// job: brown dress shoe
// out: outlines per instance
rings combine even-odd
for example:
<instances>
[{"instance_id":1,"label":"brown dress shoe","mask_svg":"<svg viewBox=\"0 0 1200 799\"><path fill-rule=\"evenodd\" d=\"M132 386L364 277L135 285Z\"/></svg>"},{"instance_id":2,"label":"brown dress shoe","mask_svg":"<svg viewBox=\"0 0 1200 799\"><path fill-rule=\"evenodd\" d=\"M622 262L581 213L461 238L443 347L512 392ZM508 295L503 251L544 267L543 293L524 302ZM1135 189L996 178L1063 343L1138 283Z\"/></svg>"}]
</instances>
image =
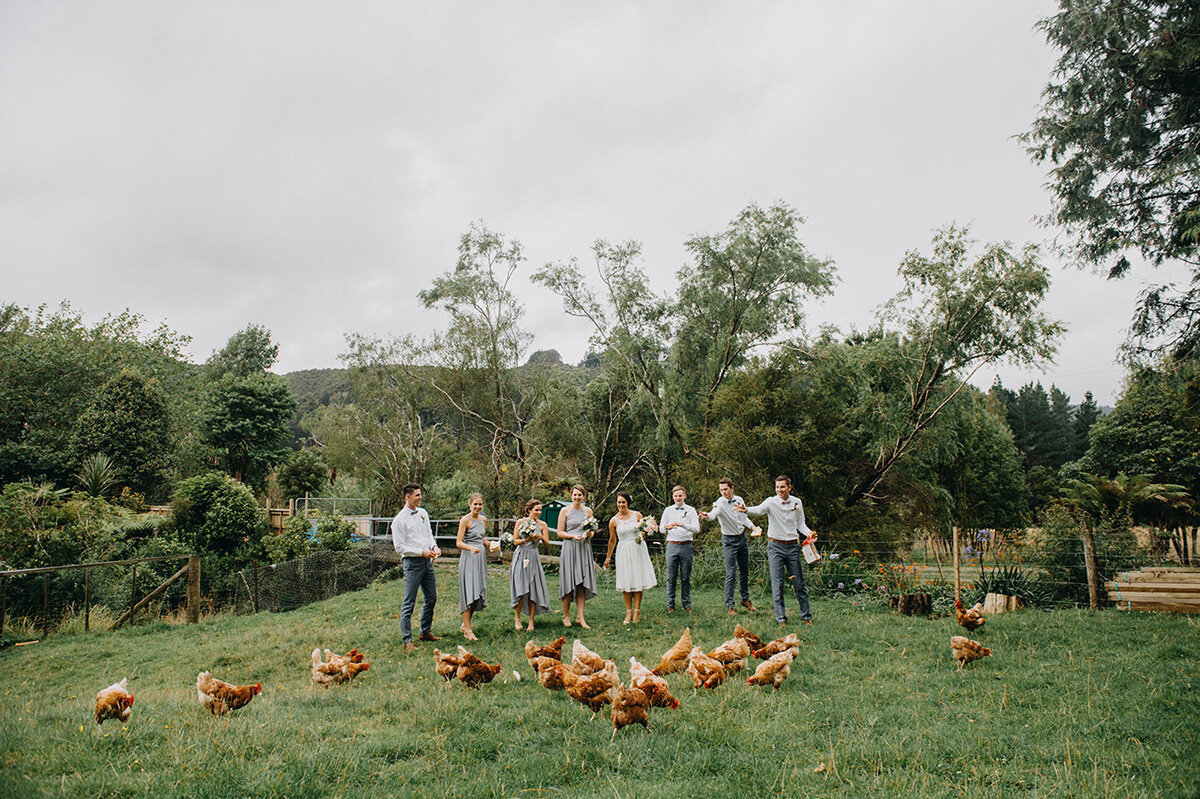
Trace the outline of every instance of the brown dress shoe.
<instances>
[{"instance_id":1,"label":"brown dress shoe","mask_svg":"<svg viewBox=\"0 0 1200 799\"><path fill-rule=\"evenodd\" d=\"M440 636L436 636L431 633L423 633L418 636L419 640L424 641L432 642L441 640Z\"/></svg>"},{"instance_id":2,"label":"brown dress shoe","mask_svg":"<svg viewBox=\"0 0 1200 799\"><path fill-rule=\"evenodd\" d=\"M740 604L751 612L756 612L759 610L748 600L745 600Z\"/></svg>"},{"instance_id":3,"label":"brown dress shoe","mask_svg":"<svg viewBox=\"0 0 1200 799\"><path fill-rule=\"evenodd\" d=\"M405 651L415 651L417 648L413 642L410 641L405 643L403 647Z\"/></svg>"}]
</instances>

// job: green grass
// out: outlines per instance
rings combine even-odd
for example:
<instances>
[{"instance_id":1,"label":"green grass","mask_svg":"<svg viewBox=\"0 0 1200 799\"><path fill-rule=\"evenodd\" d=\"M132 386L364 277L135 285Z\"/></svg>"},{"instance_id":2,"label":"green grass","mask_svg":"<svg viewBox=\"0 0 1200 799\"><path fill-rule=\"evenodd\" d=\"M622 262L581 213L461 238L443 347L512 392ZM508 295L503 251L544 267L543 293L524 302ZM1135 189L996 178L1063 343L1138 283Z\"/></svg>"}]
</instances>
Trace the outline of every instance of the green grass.
<instances>
[{"instance_id":1,"label":"green grass","mask_svg":"<svg viewBox=\"0 0 1200 799\"><path fill-rule=\"evenodd\" d=\"M512 631L505 572L491 574L492 606L476 617L477 655L506 667L496 682L476 690L438 684L428 643L412 656L401 651L398 616L402 585L398 580L287 613L217 618L190 627L155 622L113 633L71 634L0 652L0 796L358 797L397 796L831 796L999 797L1004 796L1197 796L1200 779L1200 620L1175 615L1076 611L1026 612L993 618L975 637L994 649L994 656L957 672L947 642L959 629L951 618L920 620L842 599L814 601L815 625L798 629L802 646L791 676L778 692L748 687L742 677L697 697L684 674L670 677L682 707L652 712L649 732L627 727L610 743L611 725L560 693L547 692L531 677L520 650L529 635ZM666 614L661 590L648 597L641 625L622 626L623 607L606 574L607 587L587 608L594 629L569 631L628 672L628 656L654 662L689 623L697 643L711 649L732 634L718 590L696 590L693 615ZM261 681L265 690L250 706L221 718L211 717L195 701L194 679L201 668L233 682ZM353 684L329 689L310 686L308 656L314 646L365 651L373 666ZM95 691L126 675L138 699L129 725L106 724L98 736L91 715ZM441 573L435 631L445 636L441 649L460 643L454 572ZM768 611L737 618L766 639L780 633ZM546 614L533 637L547 642L563 631L556 615Z\"/></svg>"}]
</instances>

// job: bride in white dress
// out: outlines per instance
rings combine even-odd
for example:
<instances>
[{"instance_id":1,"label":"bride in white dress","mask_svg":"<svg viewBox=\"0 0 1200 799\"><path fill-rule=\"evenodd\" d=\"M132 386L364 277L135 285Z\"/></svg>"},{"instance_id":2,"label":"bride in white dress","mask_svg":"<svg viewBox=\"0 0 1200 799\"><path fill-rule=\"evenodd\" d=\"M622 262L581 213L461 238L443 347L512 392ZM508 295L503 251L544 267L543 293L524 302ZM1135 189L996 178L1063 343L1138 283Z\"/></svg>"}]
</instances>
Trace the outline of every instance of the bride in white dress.
<instances>
[{"instance_id":1,"label":"bride in white dress","mask_svg":"<svg viewBox=\"0 0 1200 799\"><path fill-rule=\"evenodd\" d=\"M609 522L610 535L604 569L612 563L615 549L615 580L617 589L622 591L626 610L625 624L640 622L640 612L643 592L658 585L645 541L639 541L638 527L643 514L629 509L630 495L624 492L619 492L616 499L618 512ZM650 532L658 529L651 519Z\"/></svg>"}]
</instances>

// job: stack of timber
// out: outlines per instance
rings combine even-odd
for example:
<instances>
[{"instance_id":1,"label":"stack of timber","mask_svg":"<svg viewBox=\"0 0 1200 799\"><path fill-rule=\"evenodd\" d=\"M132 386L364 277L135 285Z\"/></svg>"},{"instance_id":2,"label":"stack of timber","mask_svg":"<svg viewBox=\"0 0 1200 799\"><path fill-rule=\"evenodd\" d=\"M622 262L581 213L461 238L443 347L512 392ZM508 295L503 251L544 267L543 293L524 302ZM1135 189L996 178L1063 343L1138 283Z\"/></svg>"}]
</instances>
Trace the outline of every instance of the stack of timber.
<instances>
[{"instance_id":1,"label":"stack of timber","mask_svg":"<svg viewBox=\"0 0 1200 799\"><path fill-rule=\"evenodd\" d=\"M1115 602L1118 608L1124 610L1153 610L1196 613L1200 613L1200 568L1170 567L1147 567L1135 572L1125 572L1117 574L1115 579L1105 584L1109 599Z\"/></svg>"}]
</instances>

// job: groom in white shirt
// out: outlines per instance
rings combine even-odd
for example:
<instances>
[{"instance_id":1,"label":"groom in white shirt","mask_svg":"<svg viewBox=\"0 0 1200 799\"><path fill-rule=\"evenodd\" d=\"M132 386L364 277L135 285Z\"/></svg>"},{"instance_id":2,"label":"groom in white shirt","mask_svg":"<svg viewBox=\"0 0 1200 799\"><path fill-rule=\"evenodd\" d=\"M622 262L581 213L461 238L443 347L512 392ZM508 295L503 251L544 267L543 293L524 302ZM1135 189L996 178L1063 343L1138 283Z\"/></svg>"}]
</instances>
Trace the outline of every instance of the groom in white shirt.
<instances>
[{"instance_id":1,"label":"groom in white shirt","mask_svg":"<svg viewBox=\"0 0 1200 799\"><path fill-rule=\"evenodd\" d=\"M792 484L790 477L781 474L775 481L776 496L768 498L756 506L742 508L748 515L768 515L768 558L771 578L773 601L776 620L781 624L788 622L784 602L786 581L792 579L802 620L809 625L812 619L803 571L802 539L813 534L806 524L803 507L799 499L790 495Z\"/></svg>"},{"instance_id":2,"label":"groom in white shirt","mask_svg":"<svg viewBox=\"0 0 1200 799\"><path fill-rule=\"evenodd\" d=\"M695 509L685 503L687 492L681 485L675 485L672 491L673 504L663 511L659 528L666 533L666 555L668 612L675 611L676 584L678 576L683 609L691 613L690 582L694 554L693 549L693 538L699 531L699 518Z\"/></svg>"},{"instance_id":3,"label":"groom in white shirt","mask_svg":"<svg viewBox=\"0 0 1200 799\"><path fill-rule=\"evenodd\" d=\"M738 578L742 606L752 612L758 611L750 600L748 589L749 553L745 530L754 530L756 535L762 532L750 522L744 511L744 500L734 493L734 487L731 478L723 477L718 484L721 496L708 512L700 511L700 519L717 519L721 531L725 570L724 596L727 613L734 614L734 592L735 578Z\"/></svg>"}]
</instances>

